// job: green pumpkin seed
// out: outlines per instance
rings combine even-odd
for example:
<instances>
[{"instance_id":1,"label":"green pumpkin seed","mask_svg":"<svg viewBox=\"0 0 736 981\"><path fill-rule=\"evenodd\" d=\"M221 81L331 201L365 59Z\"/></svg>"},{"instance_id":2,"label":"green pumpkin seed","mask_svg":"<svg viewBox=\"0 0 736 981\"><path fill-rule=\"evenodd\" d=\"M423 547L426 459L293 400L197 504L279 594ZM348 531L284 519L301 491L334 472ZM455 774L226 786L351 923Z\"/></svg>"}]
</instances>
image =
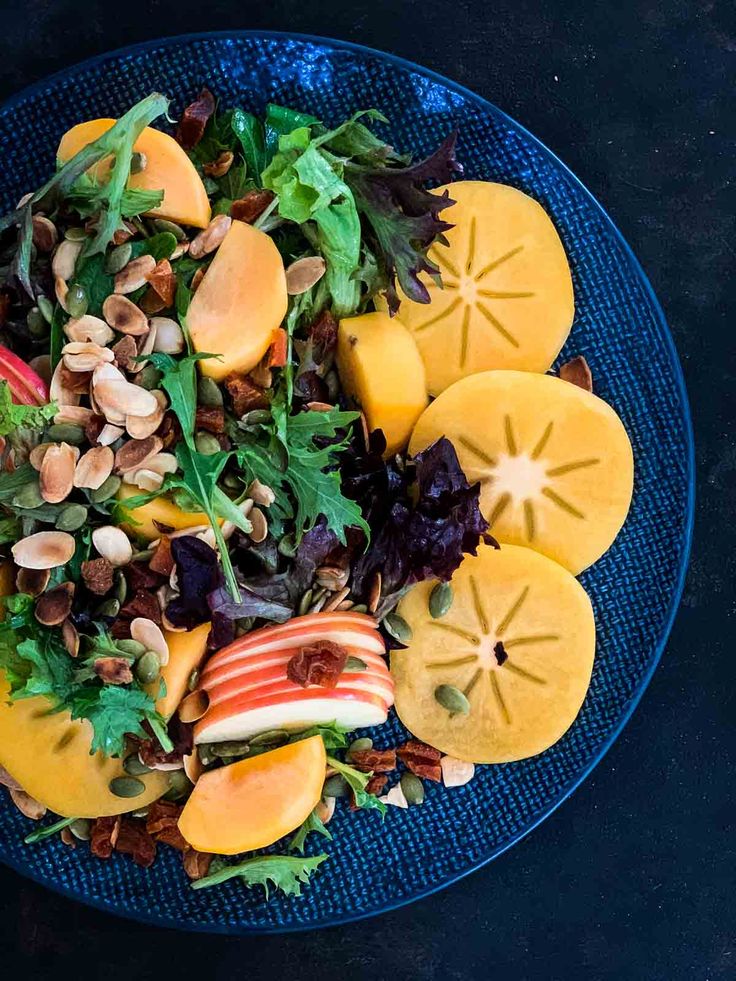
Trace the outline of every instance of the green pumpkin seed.
<instances>
[{"instance_id":1,"label":"green pumpkin seed","mask_svg":"<svg viewBox=\"0 0 736 981\"><path fill-rule=\"evenodd\" d=\"M303 595L299 603L297 611L298 615L301 616L306 615L312 603L313 595L313 589L308 589Z\"/></svg>"},{"instance_id":2,"label":"green pumpkin seed","mask_svg":"<svg viewBox=\"0 0 736 981\"><path fill-rule=\"evenodd\" d=\"M403 644L407 644L411 641L413 632L409 624L402 616L395 612L391 612L383 619L383 624L388 633L395 639Z\"/></svg>"},{"instance_id":3,"label":"green pumpkin seed","mask_svg":"<svg viewBox=\"0 0 736 981\"><path fill-rule=\"evenodd\" d=\"M31 480L26 484L16 493L12 499L12 503L17 507L27 509L33 509L42 505L44 501L41 495L38 480Z\"/></svg>"},{"instance_id":4,"label":"green pumpkin seed","mask_svg":"<svg viewBox=\"0 0 736 981\"><path fill-rule=\"evenodd\" d=\"M184 241L186 236L182 228L174 222L164 219L155 219L152 223L154 230L160 233L169 233L173 235L178 242Z\"/></svg>"},{"instance_id":5,"label":"green pumpkin seed","mask_svg":"<svg viewBox=\"0 0 736 981\"><path fill-rule=\"evenodd\" d=\"M449 582L443 582L435 585L430 594L429 601L429 610L430 614L433 619L440 619L448 613L452 605L454 597L452 588Z\"/></svg>"},{"instance_id":6,"label":"green pumpkin seed","mask_svg":"<svg viewBox=\"0 0 736 981\"><path fill-rule=\"evenodd\" d=\"M336 401L340 393L340 387L339 378L337 372L332 370L326 374L324 379L327 390L328 401L332 402Z\"/></svg>"},{"instance_id":7,"label":"green pumpkin seed","mask_svg":"<svg viewBox=\"0 0 736 981\"><path fill-rule=\"evenodd\" d=\"M295 556L297 549L297 544L293 533L289 533L280 540L277 547L280 554L288 558L291 558Z\"/></svg>"},{"instance_id":8,"label":"green pumpkin seed","mask_svg":"<svg viewBox=\"0 0 736 981\"><path fill-rule=\"evenodd\" d=\"M221 743L211 745L210 750L213 755L219 758L231 758L245 756L247 755L250 747L248 741L225 741Z\"/></svg>"},{"instance_id":9,"label":"green pumpkin seed","mask_svg":"<svg viewBox=\"0 0 736 981\"><path fill-rule=\"evenodd\" d=\"M200 672L198 668L192 670L189 676L187 687L188 691L193 691L197 688L200 676Z\"/></svg>"},{"instance_id":10,"label":"green pumpkin seed","mask_svg":"<svg viewBox=\"0 0 736 981\"><path fill-rule=\"evenodd\" d=\"M141 657L146 651L145 645L132 639L122 639L116 641L116 645L120 651L135 658Z\"/></svg>"},{"instance_id":11,"label":"green pumpkin seed","mask_svg":"<svg viewBox=\"0 0 736 981\"><path fill-rule=\"evenodd\" d=\"M123 768L128 775L136 777L152 772L151 768L142 763L137 754L134 753L125 758L123 764Z\"/></svg>"},{"instance_id":12,"label":"green pumpkin seed","mask_svg":"<svg viewBox=\"0 0 736 981\"><path fill-rule=\"evenodd\" d=\"M192 785L182 768L181 770L171 771L168 778L169 782L169 791L164 795L164 799L172 801L178 800L190 792Z\"/></svg>"},{"instance_id":13,"label":"green pumpkin seed","mask_svg":"<svg viewBox=\"0 0 736 981\"><path fill-rule=\"evenodd\" d=\"M290 735L288 731L281 729L275 729L256 735L250 739L250 746L265 746L274 747L282 745L289 741Z\"/></svg>"},{"instance_id":14,"label":"green pumpkin seed","mask_svg":"<svg viewBox=\"0 0 736 981\"><path fill-rule=\"evenodd\" d=\"M195 447L200 454L207 456L217 453L222 449L217 438L213 435L207 432L197 432L195 435Z\"/></svg>"},{"instance_id":15,"label":"green pumpkin seed","mask_svg":"<svg viewBox=\"0 0 736 981\"><path fill-rule=\"evenodd\" d=\"M367 666L366 662L359 658L354 656L349 656L346 662L345 669L343 670L354 672L361 672L366 670Z\"/></svg>"},{"instance_id":16,"label":"green pumpkin seed","mask_svg":"<svg viewBox=\"0 0 736 981\"><path fill-rule=\"evenodd\" d=\"M109 275L114 275L121 271L130 261L132 254L132 246L130 242L126 242L113 249L108 255L105 261L105 270Z\"/></svg>"},{"instance_id":17,"label":"green pumpkin seed","mask_svg":"<svg viewBox=\"0 0 736 981\"><path fill-rule=\"evenodd\" d=\"M425 792L422 780L414 774L406 771L401 777L400 782L401 789L408 804L411 805L419 805L423 803L425 799Z\"/></svg>"},{"instance_id":18,"label":"green pumpkin seed","mask_svg":"<svg viewBox=\"0 0 736 981\"><path fill-rule=\"evenodd\" d=\"M155 549L148 549L138 552L134 553L131 561L136 562L148 562L152 558L155 553Z\"/></svg>"},{"instance_id":19,"label":"green pumpkin seed","mask_svg":"<svg viewBox=\"0 0 736 981\"><path fill-rule=\"evenodd\" d=\"M87 236L86 230L82 227L69 227L64 234L64 238L70 241L84 241Z\"/></svg>"},{"instance_id":20,"label":"green pumpkin seed","mask_svg":"<svg viewBox=\"0 0 736 981\"><path fill-rule=\"evenodd\" d=\"M363 737L353 740L349 746L347 752L348 758L354 753L373 749L373 740L369 737Z\"/></svg>"},{"instance_id":21,"label":"green pumpkin seed","mask_svg":"<svg viewBox=\"0 0 736 981\"><path fill-rule=\"evenodd\" d=\"M270 422L272 418L270 410L265 409L256 409L246 412L241 418L241 423L246 427L261 424L266 424Z\"/></svg>"},{"instance_id":22,"label":"green pumpkin seed","mask_svg":"<svg viewBox=\"0 0 736 981\"><path fill-rule=\"evenodd\" d=\"M323 788L323 796L330 797L347 797L350 791L347 783L344 777L340 774L336 774L329 777L325 782Z\"/></svg>"},{"instance_id":23,"label":"green pumpkin seed","mask_svg":"<svg viewBox=\"0 0 736 981\"><path fill-rule=\"evenodd\" d=\"M200 405L207 407L219 407L223 405L223 395L221 390L217 383L211 378L202 375L197 382L197 400Z\"/></svg>"},{"instance_id":24,"label":"green pumpkin seed","mask_svg":"<svg viewBox=\"0 0 736 981\"><path fill-rule=\"evenodd\" d=\"M351 613L358 613L367 614L368 608L366 604L357 604L351 608Z\"/></svg>"},{"instance_id":25,"label":"green pumpkin seed","mask_svg":"<svg viewBox=\"0 0 736 981\"><path fill-rule=\"evenodd\" d=\"M221 481L224 487L233 491L240 491L243 485L242 480L235 474L228 472L223 476Z\"/></svg>"},{"instance_id":26,"label":"green pumpkin seed","mask_svg":"<svg viewBox=\"0 0 736 981\"><path fill-rule=\"evenodd\" d=\"M27 326L32 336L38 338L44 337L48 332L49 325L38 307L34 305L28 313L26 319Z\"/></svg>"},{"instance_id":27,"label":"green pumpkin seed","mask_svg":"<svg viewBox=\"0 0 736 981\"><path fill-rule=\"evenodd\" d=\"M145 170L147 163L147 158L145 154L139 151L135 151L131 154L130 165L130 174L133 175L140 173Z\"/></svg>"},{"instance_id":28,"label":"green pumpkin seed","mask_svg":"<svg viewBox=\"0 0 736 981\"><path fill-rule=\"evenodd\" d=\"M45 296L39 296L37 299L37 303L39 310L46 321L50 325L52 321L54 312L54 304Z\"/></svg>"},{"instance_id":29,"label":"green pumpkin seed","mask_svg":"<svg viewBox=\"0 0 736 981\"><path fill-rule=\"evenodd\" d=\"M212 751L212 745L208 744L200 744L197 748L198 756L203 767L211 766L217 758Z\"/></svg>"},{"instance_id":30,"label":"green pumpkin seed","mask_svg":"<svg viewBox=\"0 0 736 981\"><path fill-rule=\"evenodd\" d=\"M85 433L83 428L77 425L69 423L57 423L50 426L47 431L48 438L57 443L65 442L71 445L78 446L82 444L85 440Z\"/></svg>"},{"instance_id":31,"label":"green pumpkin seed","mask_svg":"<svg viewBox=\"0 0 736 981\"><path fill-rule=\"evenodd\" d=\"M66 308L71 317L76 318L82 317L86 314L89 302L86 291L82 285L75 283L69 288L65 302Z\"/></svg>"},{"instance_id":32,"label":"green pumpkin seed","mask_svg":"<svg viewBox=\"0 0 736 981\"><path fill-rule=\"evenodd\" d=\"M145 389L151 391L158 389L160 385L161 377L161 373L153 364L148 364L136 375L136 384Z\"/></svg>"},{"instance_id":33,"label":"green pumpkin seed","mask_svg":"<svg viewBox=\"0 0 736 981\"><path fill-rule=\"evenodd\" d=\"M87 508L80 504L72 504L64 507L60 512L56 520L55 525L56 529L67 532L73 532L83 527L87 520Z\"/></svg>"},{"instance_id":34,"label":"green pumpkin seed","mask_svg":"<svg viewBox=\"0 0 736 981\"><path fill-rule=\"evenodd\" d=\"M83 841L89 841L91 834L91 820L84 818L80 818L74 820L70 826L70 830L76 839Z\"/></svg>"},{"instance_id":35,"label":"green pumpkin seed","mask_svg":"<svg viewBox=\"0 0 736 981\"><path fill-rule=\"evenodd\" d=\"M114 597L120 602L121 606L126 602L128 588L126 580L124 575L120 569L115 571L114 578Z\"/></svg>"},{"instance_id":36,"label":"green pumpkin seed","mask_svg":"<svg viewBox=\"0 0 736 981\"><path fill-rule=\"evenodd\" d=\"M463 692L455 686L447 684L442 684L435 689L434 696L437 702L451 714L468 714L470 710L470 704L467 698Z\"/></svg>"},{"instance_id":37,"label":"green pumpkin seed","mask_svg":"<svg viewBox=\"0 0 736 981\"><path fill-rule=\"evenodd\" d=\"M135 672L137 678L141 684L149 684L154 682L159 676L161 667L159 656L153 651L150 650L141 656L136 665Z\"/></svg>"},{"instance_id":38,"label":"green pumpkin seed","mask_svg":"<svg viewBox=\"0 0 736 981\"><path fill-rule=\"evenodd\" d=\"M118 491L122 482L121 478L115 475L111 475L96 489L91 491L89 497L92 502L98 504L105 502L114 496Z\"/></svg>"},{"instance_id":39,"label":"green pumpkin seed","mask_svg":"<svg viewBox=\"0 0 736 981\"><path fill-rule=\"evenodd\" d=\"M102 602L94 611L94 615L102 617L109 617L114 618L119 614L121 605L118 600L112 598Z\"/></svg>"},{"instance_id":40,"label":"green pumpkin seed","mask_svg":"<svg viewBox=\"0 0 736 981\"><path fill-rule=\"evenodd\" d=\"M111 780L109 786L111 793L120 798L131 798L139 796L145 789L145 784L140 779L130 776L120 776Z\"/></svg>"}]
</instances>

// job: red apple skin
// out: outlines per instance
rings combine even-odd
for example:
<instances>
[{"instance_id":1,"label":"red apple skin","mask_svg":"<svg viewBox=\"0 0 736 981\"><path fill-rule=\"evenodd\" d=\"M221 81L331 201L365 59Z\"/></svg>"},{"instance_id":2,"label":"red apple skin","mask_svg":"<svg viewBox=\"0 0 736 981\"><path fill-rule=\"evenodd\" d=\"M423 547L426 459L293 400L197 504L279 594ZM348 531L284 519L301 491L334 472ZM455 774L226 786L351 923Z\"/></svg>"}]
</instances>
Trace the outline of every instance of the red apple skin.
<instances>
[{"instance_id":1,"label":"red apple skin","mask_svg":"<svg viewBox=\"0 0 736 981\"><path fill-rule=\"evenodd\" d=\"M48 387L41 377L15 354L4 346L0 344L0 377L8 382L14 399L18 404L33 405L43 405L49 402L49 392Z\"/></svg>"},{"instance_id":2,"label":"red apple skin","mask_svg":"<svg viewBox=\"0 0 736 981\"><path fill-rule=\"evenodd\" d=\"M281 665L281 673L285 674L286 664L291 657L298 652L300 646L287 646L274 651L252 654L247 652L239 657L219 666L212 668L209 664L203 672L200 681L200 686L209 690L230 680L254 672ZM353 646L348 646L348 655L362 659L369 670L388 675L388 668L385 661L380 656Z\"/></svg>"},{"instance_id":3,"label":"red apple skin","mask_svg":"<svg viewBox=\"0 0 736 981\"><path fill-rule=\"evenodd\" d=\"M211 706L241 695L258 698L303 690L302 687L289 680L283 667L277 667L238 677L207 689ZM378 694L393 702L394 684L387 671L384 675L369 671L344 673L334 688L320 687L324 697L328 697L347 688Z\"/></svg>"}]
</instances>

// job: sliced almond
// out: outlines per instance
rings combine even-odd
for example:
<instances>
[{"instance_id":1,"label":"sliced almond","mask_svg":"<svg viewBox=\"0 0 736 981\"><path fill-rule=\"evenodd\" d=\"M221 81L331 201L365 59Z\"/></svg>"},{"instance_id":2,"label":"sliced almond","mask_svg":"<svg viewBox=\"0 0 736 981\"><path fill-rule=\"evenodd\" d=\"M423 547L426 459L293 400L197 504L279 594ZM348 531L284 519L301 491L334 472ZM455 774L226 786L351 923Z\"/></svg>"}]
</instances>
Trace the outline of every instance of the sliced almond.
<instances>
[{"instance_id":1,"label":"sliced almond","mask_svg":"<svg viewBox=\"0 0 736 981\"><path fill-rule=\"evenodd\" d=\"M154 456L149 458L146 462L146 468L163 476L170 473L176 473L178 466L178 460L174 454L166 452L159 452Z\"/></svg>"},{"instance_id":2,"label":"sliced almond","mask_svg":"<svg viewBox=\"0 0 736 981\"><path fill-rule=\"evenodd\" d=\"M183 757L184 772L192 784L196 784L204 769L198 753L195 749L192 753Z\"/></svg>"},{"instance_id":3,"label":"sliced almond","mask_svg":"<svg viewBox=\"0 0 736 981\"><path fill-rule=\"evenodd\" d=\"M92 375L92 383L93 387L104 381L126 381L125 376L119 368L112 363L103 363L95 368Z\"/></svg>"},{"instance_id":4,"label":"sliced almond","mask_svg":"<svg viewBox=\"0 0 736 981\"><path fill-rule=\"evenodd\" d=\"M142 644L148 649L158 654L161 665L165 666L169 660L169 648L164 636L158 625L148 618L137 617L132 620L130 626L130 637Z\"/></svg>"},{"instance_id":5,"label":"sliced almond","mask_svg":"<svg viewBox=\"0 0 736 981\"><path fill-rule=\"evenodd\" d=\"M447 787L455 787L465 785L473 778L475 771L475 767L473 763L460 760L447 755L441 758L440 763L444 785Z\"/></svg>"},{"instance_id":6,"label":"sliced almond","mask_svg":"<svg viewBox=\"0 0 736 981\"><path fill-rule=\"evenodd\" d=\"M336 798L328 795L320 800L315 808L315 812L325 826L332 819L335 810Z\"/></svg>"},{"instance_id":7,"label":"sliced almond","mask_svg":"<svg viewBox=\"0 0 736 981\"><path fill-rule=\"evenodd\" d=\"M148 276L152 273L156 266L156 261L152 255L143 255L131 261L114 277L114 294L126 294L134 292L147 283Z\"/></svg>"},{"instance_id":8,"label":"sliced almond","mask_svg":"<svg viewBox=\"0 0 736 981\"><path fill-rule=\"evenodd\" d=\"M152 492L158 490L163 486L164 476L149 469L142 468L123 474L123 482L136 487L145 492Z\"/></svg>"},{"instance_id":9,"label":"sliced almond","mask_svg":"<svg viewBox=\"0 0 736 981\"><path fill-rule=\"evenodd\" d=\"M100 364L113 361L115 356L112 350L92 342L71 342L62 347L62 353L64 364L72 372L91 372Z\"/></svg>"},{"instance_id":10,"label":"sliced almond","mask_svg":"<svg viewBox=\"0 0 736 981\"><path fill-rule=\"evenodd\" d=\"M260 543L266 539L268 532L268 523L262 511L257 507L252 507L248 516L253 528L250 533L251 540L255 543Z\"/></svg>"},{"instance_id":11,"label":"sliced almond","mask_svg":"<svg viewBox=\"0 0 736 981\"><path fill-rule=\"evenodd\" d=\"M179 242L171 255L170 260L172 262L181 257L187 253L189 249L189 242Z\"/></svg>"},{"instance_id":12,"label":"sliced almond","mask_svg":"<svg viewBox=\"0 0 736 981\"><path fill-rule=\"evenodd\" d=\"M154 434L159 427L163 419L167 406L167 400L165 394L159 390L154 390L152 393L158 402L158 406L156 410L148 416L144 417L136 416L127 416L125 421L128 433L133 439L141 440Z\"/></svg>"},{"instance_id":13,"label":"sliced almond","mask_svg":"<svg viewBox=\"0 0 736 981\"><path fill-rule=\"evenodd\" d=\"M180 720L185 723L192 723L197 721L205 715L209 706L209 697L206 691L202 689L198 689L192 692L183 699L179 706L178 712Z\"/></svg>"},{"instance_id":14,"label":"sliced almond","mask_svg":"<svg viewBox=\"0 0 736 981\"><path fill-rule=\"evenodd\" d=\"M77 261L82 249L83 242L64 239L58 246L54 254L52 261L52 272L55 277L59 277L66 282L73 277L75 270Z\"/></svg>"},{"instance_id":15,"label":"sliced almond","mask_svg":"<svg viewBox=\"0 0 736 981\"><path fill-rule=\"evenodd\" d=\"M44 817L47 812L46 806L41 803L23 790L16 790L11 788L9 791L10 796L17 809L27 818L37 821Z\"/></svg>"},{"instance_id":16,"label":"sliced almond","mask_svg":"<svg viewBox=\"0 0 736 981\"><path fill-rule=\"evenodd\" d=\"M207 163L203 165L203 172L208 176L214 178L220 178L227 174L231 167L234 161L234 152L227 150L220 153L214 161Z\"/></svg>"},{"instance_id":17,"label":"sliced almond","mask_svg":"<svg viewBox=\"0 0 736 981\"><path fill-rule=\"evenodd\" d=\"M66 302L69 290L67 283L62 277L56 275L54 282L54 289L56 298L63 310L68 313Z\"/></svg>"},{"instance_id":18,"label":"sliced almond","mask_svg":"<svg viewBox=\"0 0 736 981\"><path fill-rule=\"evenodd\" d=\"M21 569L18 570L16 578L16 586L19 593L23 593L31 596L35 598L43 593L49 583L50 575L50 569Z\"/></svg>"},{"instance_id":19,"label":"sliced almond","mask_svg":"<svg viewBox=\"0 0 736 981\"><path fill-rule=\"evenodd\" d=\"M75 448L65 442L49 447L43 457L40 470L39 486L42 498L48 503L61 503L71 492L74 485L74 475L77 457L75 453Z\"/></svg>"},{"instance_id":20,"label":"sliced almond","mask_svg":"<svg viewBox=\"0 0 736 981\"><path fill-rule=\"evenodd\" d=\"M268 486L256 479L251 482L246 492L248 498L252 499L254 503L262 506L269 507L275 502L275 492Z\"/></svg>"},{"instance_id":21,"label":"sliced almond","mask_svg":"<svg viewBox=\"0 0 736 981\"><path fill-rule=\"evenodd\" d=\"M214 251L219 247L232 224L232 218L227 215L217 215L204 230L195 237L190 244L189 255L193 258L198 259Z\"/></svg>"},{"instance_id":22,"label":"sliced almond","mask_svg":"<svg viewBox=\"0 0 736 981\"><path fill-rule=\"evenodd\" d=\"M309 256L297 260L290 264L285 271L287 295L299 295L306 292L324 276L326 269L325 260L319 256Z\"/></svg>"},{"instance_id":23,"label":"sliced almond","mask_svg":"<svg viewBox=\"0 0 736 981\"><path fill-rule=\"evenodd\" d=\"M408 808L408 803L401 787L401 783L398 783L388 791L388 793L378 798L381 802L390 806L396 806L404 809Z\"/></svg>"},{"instance_id":24,"label":"sliced almond","mask_svg":"<svg viewBox=\"0 0 736 981\"><path fill-rule=\"evenodd\" d=\"M151 323L148 333L141 337L137 338L137 360L133 363L129 369L129 373L136 374L142 370L148 363L147 356L153 352L157 333L157 328Z\"/></svg>"},{"instance_id":25,"label":"sliced almond","mask_svg":"<svg viewBox=\"0 0 736 981\"><path fill-rule=\"evenodd\" d=\"M109 446L122 436L123 436L125 431L122 427L109 423L105 423L97 438L97 443L101 446Z\"/></svg>"},{"instance_id":26,"label":"sliced almond","mask_svg":"<svg viewBox=\"0 0 736 981\"><path fill-rule=\"evenodd\" d=\"M62 626L62 639L67 652L73 657L77 657L79 651L80 641L79 633L71 620L67 619Z\"/></svg>"},{"instance_id":27,"label":"sliced almond","mask_svg":"<svg viewBox=\"0 0 736 981\"><path fill-rule=\"evenodd\" d=\"M153 435L140 440L133 439L123 444L115 455L115 469L117 473L123 474L143 467L149 459L161 451L163 444L161 438Z\"/></svg>"},{"instance_id":28,"label":"sliced almond","mask_svg":"<svg viewBox=\"0 0 736 981\"><path fill-rule=\"evenodd\" d=\"M123 335L119 341L113 345L112 351L114 355L114 362L116 366L126 373L138 368L136 360L138 353L137 339L131 335Z\"/></svg>"},{"instance_id":29,"label":"sliced almond","mask_svg":"<svg viewBox=\"0 0 736 981\"><path fill-rule=\"evenodd\" d=\"M75 586L73 582L64 582L43 594L37 601L34 612L36 620L43 625L50 627L60 626L70 614L75 591Z\"/></svg>"},{"instance_id":30,"label":"sliced almond","mask_svg":"<svg viewBox=\"0 0 736 981\"><path fill-rule=\"evenodd\" d=\"M58 444L51 442L46 442L39 444L30 451L29 457L29 461L31 465L36 471L40 471L43 459L48 449Z\"/></svg>"},{"instance_id":31,"label":"sliced almond","mask_svg":"<svg viewBox=\"0 0 736 981\"><path fill-rule=\"evenodd\" d=\"M64 332L71 342L89 342L104 346L108 345L114 338L114 333L105 321L95 316L87 314L81 317L70 319L64 327Z\"/></svg>"},{"instance_id":32,"label":"sliced almond","mask_svg":"<svg viewBox=\"0 0 736 981\"><path fill-rule=\"evenodd\" d=\"M124 425L126 416L130 415L144 417L150 416L157 409L158 403L151 392L126 381L103 381L95 385L94 392L95 399L108 420L117 424Z\"/></svg>"},{"instance_id":33,"label":"sliced almond","mask_svg":"<svg viewBox=\"0 0 736 981\"><path fill-rule=\"evenodd\" d=\"M59 424L72 424L86 427L93 417L94 414L90 408L79 406L63 406L60 410L54 417L54 423Z\"/></svg>"},{"instance_id":34,"label":"sliced almond","mask_svg":"<svg viewBox=\"0 0 736 981\"><path fill-rule=\"evenodd\" d=\"M126 297L116 293L110 296L104 301L102 309L103 315L108 324L115 330L121 333L136 336L144 335L148 329L148 320L145 314L131 301Z\"/></svg>"},{"instance_id":35,"label":"sliced almond","mask_svg":"<svg viewBox=\"0 0 736 981\"><path fill-rule=\"evenodd\" d=\"M40 570L51 569L66 564L74 554L75 548L75 540L73 536L65 532L55 531L46 531L36 533L23 539L10 548L15 562L20 568Z\"/></svg>"},{"instance_id":36,"label":"sliced almond","mask_svg":"<svg viewBox=\"0 0 736 981\"><path fill-rule=\"evenodd\" d=\"M175 354L183 352L185 345L184 334L179 324L171 318L163 317L154 317L151 321L151 326L156 328L156 336L153 348L156 352Z\"/></svg>"},{"instance_id":37,"label":"sliced almond","mask_svg":"<svg viewBox=\"0 0 736 981\"><path fill-rule=\"evenodd\" d=\"M80 394L74 391L71 382L72 373L66 367L61 360L58 362L51 379L49 392L50 400L57 403L59 406L78 405L80 400Z\"/></svg>"},{"instance_id":38,"label":"sliced almond","mask_svg":"<svg viewBox=\"0 0 736 981\"><path fill-rule=\"evenodd\" d=\"M78 461L74 474L74 486L78 488L98 489L111 474L114 463L114 453L107 445L99 445L87 451Z\"/></svg>"},{"instance_id":39,"label":"sliced almond","mask_svg":"<svg viewBox=\"0 0 736 981\"><path fill-rule=\"evenodd\" d=\"M132 560L133 549L130 541L125 533L119 527L108 525L95 529L92 533L92 541L98 553L115 567L120 567L128 564Z\"/></svg>"},{"instance_id":40,"label":"sliced almond","mask_svg":"<svg viewBox=\"0 0 736 981\"><path fill-rule=\"evenodd\" d=\"M58 232L52 221L42 214L33 215L32 222L32 242L39 252L48 253L52 252L58 241Z\"/></svg>"}]
</instances>

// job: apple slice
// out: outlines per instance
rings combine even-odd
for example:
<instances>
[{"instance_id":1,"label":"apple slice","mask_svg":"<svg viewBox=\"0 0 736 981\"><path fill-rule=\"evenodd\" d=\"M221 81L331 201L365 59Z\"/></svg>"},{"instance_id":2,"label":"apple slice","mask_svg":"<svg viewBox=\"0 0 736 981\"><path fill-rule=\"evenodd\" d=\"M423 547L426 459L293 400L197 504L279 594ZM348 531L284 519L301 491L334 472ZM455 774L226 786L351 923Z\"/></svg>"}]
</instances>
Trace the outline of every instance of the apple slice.
<instances>
[{"instance_id":1,"label":"apple slice","mask_svg":"<svg viewBox=\"0 0 736 981\"><path fill-rule=\"evenodd\" d=\"M283 729L296 732L314 725L332 722L349 730L383 724L387 720L389 706L381 696L361 691L349 690L337 691L315 687L296 690L290 694L251 699L246 696L237 697L210 708L202 719L195 725L194 740L196 744L247 739L259 733L274 729Z\"/></svg>"},{"instance_id":2,"label":"apple slice","mask_svg":"<svg viewBox=\"0 0 736 981\"><path fill-rule=\"evenodd\" d=\"M201 679L201 685L208 690L236 678L256 672L262 672L279 665L283 676L285 672L285 666L293 655L298 651L299 647L289 646L263 653L246 654L212 670L204 670ZM349 656L360 658L365 664L368 670L379 671L387 671L386 663L383 658L372 652L366 651L361 647L347 646Z\"/></svg>"},{"instance_id":3,"label":"apple slice","mask_svg":"<svg viewBox=\"0 0 736 981\"><path fill-rule=\"evenodd\" d=\"M209 704L215 705L241 694L256 698L293 692L302 688L287 678L283 667L277 667L237 677L208 690ZM393 683L390 675L386 669L383 674L375 672L344 672L340 677L335 687L323 690L330 692L338 692L345 689L365 690L382 696L388 701L393 701Z\"/></svg>"},{"instance_id":4,"label":"apple slice","mask_svg":"<svg viewBox=\"0 0 736 981\"><path fill-rule=\"evenodd\" d=\"M13 399L17 404L32 405L46 405L49 401L49 392L48 387L41 377L15 354L4 346L0 344L0 378L8 382Z\"/></svg>"}]
</instances>

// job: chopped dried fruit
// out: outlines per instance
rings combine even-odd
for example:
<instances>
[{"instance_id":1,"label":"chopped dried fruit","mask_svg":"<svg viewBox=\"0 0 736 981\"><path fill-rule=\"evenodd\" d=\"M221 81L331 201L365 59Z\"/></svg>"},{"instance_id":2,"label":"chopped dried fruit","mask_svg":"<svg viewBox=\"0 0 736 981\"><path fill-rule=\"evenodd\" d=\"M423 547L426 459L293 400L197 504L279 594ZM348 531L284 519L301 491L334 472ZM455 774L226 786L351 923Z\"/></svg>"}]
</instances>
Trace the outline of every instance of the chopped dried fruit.
<instances>
[{"instance_id":1,"label":"chopped dried fruit","mask_svg":"<svg viewBox=\"0 0 736 981\"><path fill-rule=\"evenodd\" d=\"M327 640L319 640L311 644L300 648L287 662L286 673L289 680L305 688L311 684L327 688L334 688L345 667L350 652L340 644Z\"/></svg>"}]
</instances>

